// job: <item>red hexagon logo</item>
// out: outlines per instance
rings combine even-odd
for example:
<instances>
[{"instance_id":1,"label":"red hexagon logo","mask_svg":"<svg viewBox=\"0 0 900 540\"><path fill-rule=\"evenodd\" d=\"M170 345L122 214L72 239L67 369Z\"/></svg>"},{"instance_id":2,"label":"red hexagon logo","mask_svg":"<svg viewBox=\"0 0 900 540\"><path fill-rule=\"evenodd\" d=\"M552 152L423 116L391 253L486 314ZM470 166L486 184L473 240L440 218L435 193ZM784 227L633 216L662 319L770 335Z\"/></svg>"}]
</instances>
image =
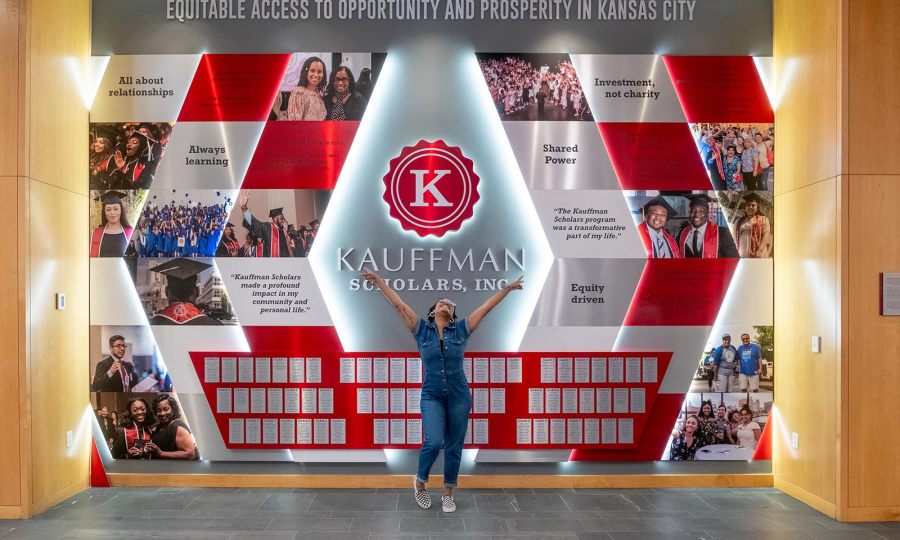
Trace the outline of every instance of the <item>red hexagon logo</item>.
<instances>
[{"instance_id":1,"label":"red hexagon logo","mask_svg":"<svg viewBox=\"0 0 900 540\"><path fill-rule=\"evenodd\" d=\"M416 232L421 237L432 235L440 238L448 232L459 230L464 222L472 217L475 204L480 198L477 190L479 178L473 169L473 162L464 156L459 147L447 145L442 139L432 142L421 140L415 146L403 148L400 155L391 160L389 171L383 178L386 188L383 198L389 206L391 216L399 221L403 229Z\"/></svg>"}]
</instances>

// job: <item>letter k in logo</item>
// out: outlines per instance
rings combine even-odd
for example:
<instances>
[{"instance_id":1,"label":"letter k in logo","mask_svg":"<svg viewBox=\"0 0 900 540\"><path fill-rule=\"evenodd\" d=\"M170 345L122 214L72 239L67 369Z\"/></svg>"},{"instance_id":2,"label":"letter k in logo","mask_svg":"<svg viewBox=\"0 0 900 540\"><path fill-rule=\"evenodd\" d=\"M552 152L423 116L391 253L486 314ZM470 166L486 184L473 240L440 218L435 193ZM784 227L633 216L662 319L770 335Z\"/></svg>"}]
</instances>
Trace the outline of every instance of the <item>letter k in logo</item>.
<instances>
[{"instance_id":1,"label":"letter k in logo","mask_svg":"<svg viewBox=\"0 0 900 540\"><path fill-rule=\"evenodd\" d=\"M436 183L452 171L448 170L435 170L433 179L426 184L425 175L432 171L424 170L410 170L414 175L416 180L415 201L409 204L413 207L421 207L430 206L432 205L424 200L424 196L426 192L430 193L436 200L433 206L442 207L451 207L454 205L449 202L437 188Z\"/></svg>"}]
</instances>

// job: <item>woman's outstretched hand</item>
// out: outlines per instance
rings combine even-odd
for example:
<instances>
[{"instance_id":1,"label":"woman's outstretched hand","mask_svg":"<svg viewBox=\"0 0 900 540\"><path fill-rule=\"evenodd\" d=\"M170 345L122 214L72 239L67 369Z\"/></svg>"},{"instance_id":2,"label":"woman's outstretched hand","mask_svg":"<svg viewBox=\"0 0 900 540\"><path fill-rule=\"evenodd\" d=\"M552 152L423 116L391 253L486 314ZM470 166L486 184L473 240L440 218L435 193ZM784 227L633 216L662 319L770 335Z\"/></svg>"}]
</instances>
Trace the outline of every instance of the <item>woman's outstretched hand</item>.
<instances>
[{"instance_id":1,"label":"woman's outstretched hand","mask_svg":"<svg viewBox=\"0 0 900 540\"><path fill-rule=\"evenodd\" d=\"M371 270L367 267L363 267L360 276L369 282L376 283L379 277L375 272Z\"/></svg>"},{"instance_id":2,"label":"woman's outstretched hand","mask_svg":"<svg viewBox=\"0 0 900 540\"><path fill-rule=\"evenodd\" d=\"M519 276L516 280L507 284L506 287L509 291L515 290L519 290L523 289L523 284L522 286L524 276Z\"/></svg>"}]
</instances>

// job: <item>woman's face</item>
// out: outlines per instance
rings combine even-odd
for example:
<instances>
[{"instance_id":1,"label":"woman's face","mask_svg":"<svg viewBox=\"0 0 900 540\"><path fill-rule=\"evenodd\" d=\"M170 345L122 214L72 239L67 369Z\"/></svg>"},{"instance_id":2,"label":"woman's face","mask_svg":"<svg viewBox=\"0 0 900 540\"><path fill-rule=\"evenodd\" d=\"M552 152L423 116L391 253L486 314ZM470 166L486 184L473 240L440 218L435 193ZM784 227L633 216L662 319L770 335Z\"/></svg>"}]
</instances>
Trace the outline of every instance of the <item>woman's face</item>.
<instances>
[{"instance_id":1,"label":"woman's face","mask_svg":"<svg viewBox=\"0 0 900 540\"><path fill-rule=\"evenodd\" d=\"M136 137L132 137L127 140L126 145L126 155L129 157L135 157L141 145L140 140Z\"/></svg>"},{"instance_id":2,"label":"woman's face","mask_svg":"<svg viewBox=\"0 0 900 540\"><path fill-rule=\"evenodd\" d=\"M752 141L748 139L744 141L744 148L746 149L748 149L752 148Z\"/></svg>"},{"instance_id":3,"label":"woman's face","mask_svg":"<svg viewBox=\"0 0 900 540\"><path fill-rule=\"evenodd\" d=\"M727 151L727 157L731 158L735 156L735 148L733 147L729 147Z\"/></svg>"},{"instance_id":4,"label":"woman's face","mask_svg":"<svg viewBox=\"0 0 900 540\"><path fill-rule=\"evenodd\" d=\"M234 236L234 232L232 227L226 227L225 226L224 231L225 236L232 237Z\"/></svg>"},{"instance_id":5,"label":"woman's face","mask_svg":"<svg viewBox=\"0 0 900 540\"><path fill-rule=\"evenodd\" d=\"M757 214L758 212L758 203L754 201L750 201L752 202L748 202L745 208L746 213L748 216L752 216Z\"/></svg>"},{"instance_id":6,"label":"woman's face","mask_svg":"<svg viewBox=\"0 0 900 540\"><path fill-rule=\"evenodd\" d=\"M172 420L173 411L168 400L164 400L157 404L155 412L159 420L163 424L167 424Z\"/></svg>"},{"instance_id":7,"label":"woman's face","mask_svg":"<svg viewBox=\"0 0 900 540\"><path fill-rule=\"evenodd\" d=\"M313 89L317 87L322 81L324 74L324 66L321 62L315 61L310 64L307 74L308 88Z\"/></svg>"},{"instance_id":8,"label":"woman's face","mask_svg":"<svg viewBox=\"0 0 900 540\"><path fill-rule=\"evenodd\" d=\"M742 148L744 145L745 140L741 137L737 137L736 140L736 147L738 148Z\"/></svg>"},{"instance_id":9,"label":"woman's face","mask_svg":"<svg viewBox=\"0 0 900 540\"><path fill-rule=\"evenodd\" d=\"M689 434L693 434L698 428L698 423L695 418L691 417L686 420L685 425L685 432Z\"/></svg>"},{"instance_id":10,"label":"woman's face","mask_svg":"<svg viewBox=\"0 0 900 540\"><path fill-rule=\"evenodd\" d=\"M93 151L96 153L103 153L107 151L110 145L108 141L104 138L96 138L93 144Z\"/></svg>"},{"instance_id":11,"label":"woman's face","mask_svg":"<svg viewBox=\"0 0 900 540\"><path fill-rule=\"evenodd\" d=\"M740 421L740 416L738 412L734 411L729 415L729 419L732 423L736 423Z\"/></svg>"},{"instance_id":12,"label":"woman's face","mask_svg":"<svg viewBox=\"0 0 900 540\"><path fill-rule=\"evenodd\" d=\"M118 224L121 219L121 205L118 203L111 204L104 204L104 212L107 222L107 223Z\"/></svg>"},{"instance_id":13,"label":"woman's face","mask_svg":"<svg viewBox=\"0 0 900 540\"><path fill-rule=\"evenodd\" d=\"M344 93L349 91L349 75L346 70L342 69L335 73L334 88L335 92L340 93Z\"/></svg>"},{"instance_id":14,"label":"woman's face","mask_svg":"<svg viewBox=\"0 0 900 540\"><path fill-rule=\"evenodd\" d=\"M446 314L448 318L452 318L455 308L449 303L439 299L435 306L434 310L435 314L442 313Z\"/></svg>"},{"instance_id":15,"label":"woman's face","mask_svg":"<svg viewBox=\"0 0 900 540\"><path fill-rule=\"evenodd\" d=\"M757 133L754 138L754 139L758 145L759 144L763 142L763 138L762 134Z\"/></svg>"},{"instance_id":16,"label":"woman's face","mask_svg":"<svg viewBox=\"0 0 900 540\"><path fill-rule=\"evenodd\" d=\"M740 412L740 416L742 423L747 424L751 421L752 418L750 413L745 410Z\"/></svg>"},{"instance_id":17,"label":"woman's face","mask_svg":"<svg viewBox=\"0 0 900 540\"><path fill-rule=\"evenodd\" d=\"M145 404L141 401L136 401L131 404L130 411L131 417L139 424L145 421L147 412Z\"/></svg>"},{"instance_id":18,"label":"woman's face","mask_svg":"<svg viewBox=\"0 0 900 540\"><path fill-rule=\"evenodd\" d=\"M704 404L701 408L701 412L702 416L706 417L712 415L712 408L710 404Z\"/></svg>"}]
</instances>

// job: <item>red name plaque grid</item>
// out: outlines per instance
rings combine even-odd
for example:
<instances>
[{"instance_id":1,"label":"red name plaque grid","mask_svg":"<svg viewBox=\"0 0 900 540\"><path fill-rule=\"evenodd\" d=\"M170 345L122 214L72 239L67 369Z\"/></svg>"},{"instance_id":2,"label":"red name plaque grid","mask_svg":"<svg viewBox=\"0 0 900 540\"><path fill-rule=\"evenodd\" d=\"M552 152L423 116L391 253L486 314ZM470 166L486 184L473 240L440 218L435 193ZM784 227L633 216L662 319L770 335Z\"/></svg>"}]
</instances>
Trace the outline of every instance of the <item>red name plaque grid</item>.
<instances>
[{"instance_id":1,"label":"red name plaque grid","mask_svg":"<svg viewBox=\"0 0 900 540\"><path fill-rule=\"evenodd\" d=\"M191 359L227 449L346 449L419 448L422 438L419 404L424 373L420 358L412 352L345 353L327 352L292 357L289 353L232 352L190 352ZM463 360L473 399L465 447L493 449L577 449L628 450L637 448L673 353L640 351L611 353L583 352L469 353Z\"/></svg>"}]
</instances>

